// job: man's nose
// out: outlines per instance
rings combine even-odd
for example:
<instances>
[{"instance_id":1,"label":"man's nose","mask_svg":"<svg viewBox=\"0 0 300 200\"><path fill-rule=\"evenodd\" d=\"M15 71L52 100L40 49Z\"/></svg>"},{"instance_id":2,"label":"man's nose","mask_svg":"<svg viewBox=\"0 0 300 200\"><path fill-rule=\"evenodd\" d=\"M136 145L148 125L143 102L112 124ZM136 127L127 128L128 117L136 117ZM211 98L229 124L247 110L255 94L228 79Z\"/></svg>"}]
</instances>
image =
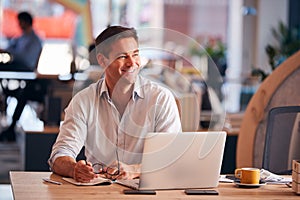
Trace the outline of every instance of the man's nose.
<instances>
[{"instance_id":1,"label":"man's nose","mask_svg":"<svg viewBox=\"0 0 300 200\"><path fill-rule=\"evenodd\" d=\"M128 56L126 60L126 66L132 66L135 62L135 60L132 56Z\"/></svg>"}]
</instances>

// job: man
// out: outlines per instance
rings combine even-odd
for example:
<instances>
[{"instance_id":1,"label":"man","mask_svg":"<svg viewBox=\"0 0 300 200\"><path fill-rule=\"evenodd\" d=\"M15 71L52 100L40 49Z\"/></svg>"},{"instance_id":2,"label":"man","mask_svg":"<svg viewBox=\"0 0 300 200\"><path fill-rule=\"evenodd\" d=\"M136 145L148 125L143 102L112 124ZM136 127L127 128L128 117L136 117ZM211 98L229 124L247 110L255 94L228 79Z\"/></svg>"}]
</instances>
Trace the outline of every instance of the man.
<instances>
[{"instance_id":1,"label":"man","mask_svg":"<svg viewBox=\"0 0 300 200\"><path fill-rule=\"evenodd\" d=\"M19 24L20 29L22 30L22 35L19 37L12 40L9 45L5 50L1 50L9 53L12 57L12 61L9 63L0 65L0 70L15 71L35 71L36 67L40 54L42 50L42 44L41 40L38 36L33 29L33 18L31 14L25 11L24 12L20 12L17 16Z\"/></svg>"},{"instance_id":2,"label":"man","mask_svg":"<svg viewBox=\"0 0 300 200\"><path fill-rule=\"evenodd\" d=\"M19 26L22 31L22 35L19 37L12 40L8 48L4 50L0 50L0 52L7 52L11 55L12 59L9 63L0 64L0 71L35 71L42 48L42 44L41 40L38 36L33 29L33 18L31 14L25 11L17 14ZM47 87L47 80L33 80L26 82L26 88L19 88L15 90L10 90L2 85L1 84L3 92L6 97L13 96L17 98L18 102L16 107L12 118L12 122L9 127L0 134L0 141L7 141L12 142L16 141L16 134L14 129L16 124L19 119L28 100L32 100L40 102L43 102Z\"/></svg>"},{"instance_id":3,"label":"man","mask_svg":"<svg viewBox=\"0 0 300 200\"><path fill-rule=\"evenodd\" d=\"M56 141L53 147L49 162L52 171L63 176L69 176L80 182L87 182L100 175L112 179L131 179L139 177L140 171L140 164L142 155L144 140L148 132L181 132L181 124L179 114L174 97L170 91L165 88L138 75L141 67L138 45L138 38L135 29L119 26L111 26L104 30L96 39L97 62L105 69L105 77L75 95L65 111L65 118L63 123L60 128L60 132ZM77 162L75 159L83 146L85 147L85 154L87 161L81 160Z\"/></svg>"}]
</instances>

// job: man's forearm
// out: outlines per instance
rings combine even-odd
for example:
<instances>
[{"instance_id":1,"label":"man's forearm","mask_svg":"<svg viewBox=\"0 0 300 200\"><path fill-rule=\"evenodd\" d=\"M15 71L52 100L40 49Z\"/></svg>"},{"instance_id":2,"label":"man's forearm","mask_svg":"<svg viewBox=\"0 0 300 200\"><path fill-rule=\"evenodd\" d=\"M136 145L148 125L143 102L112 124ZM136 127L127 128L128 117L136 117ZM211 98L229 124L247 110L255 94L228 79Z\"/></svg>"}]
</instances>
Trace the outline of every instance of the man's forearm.
<instances>
[{"instance_id":1,"label":"man's forearm","mask_svg":"<svg viewBox=\"0 0 300 200\"><path fill-rule=\"evenodd\" d=\"M76 164L76 161L72 158L68 156L61 156L63 157L58 157L55 161L52 167L52 170L53 172L62 176L73 177L74 173L74 168Z\"/></svg>"}]
</instances>

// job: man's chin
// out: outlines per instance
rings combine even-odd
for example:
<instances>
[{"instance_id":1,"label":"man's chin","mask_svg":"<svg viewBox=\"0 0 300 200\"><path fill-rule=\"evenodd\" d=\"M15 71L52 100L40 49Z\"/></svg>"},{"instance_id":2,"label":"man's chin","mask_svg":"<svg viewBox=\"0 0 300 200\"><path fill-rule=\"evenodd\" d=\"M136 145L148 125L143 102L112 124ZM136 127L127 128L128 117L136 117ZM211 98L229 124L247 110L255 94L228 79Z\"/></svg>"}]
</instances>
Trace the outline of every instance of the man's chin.
<instances>
[{"instance_id":1,"label":"man's chin","mask_svg":"<svg viewBox=\"0 0 300 200\"><path fill-rule=\"evenodd\" d=\"M125 73L124 75L123 73L122 80L123 78L125 82L126 81L129 83L134 83L136 80L137 74L135 73Z\"/></svg>"},{"instance_id":2,"label":"man's chin","mask_svg":"<svg viewBox=\"0 0 300 200\"><path fill-rule=\"evenodd\" d=\"M125 75L122 76L120 80L122 82L126 84L131 84L135 83L136 79L137 76L135 75L136 76L130 75L125 74Z\"/></svg>"}]
</instances>

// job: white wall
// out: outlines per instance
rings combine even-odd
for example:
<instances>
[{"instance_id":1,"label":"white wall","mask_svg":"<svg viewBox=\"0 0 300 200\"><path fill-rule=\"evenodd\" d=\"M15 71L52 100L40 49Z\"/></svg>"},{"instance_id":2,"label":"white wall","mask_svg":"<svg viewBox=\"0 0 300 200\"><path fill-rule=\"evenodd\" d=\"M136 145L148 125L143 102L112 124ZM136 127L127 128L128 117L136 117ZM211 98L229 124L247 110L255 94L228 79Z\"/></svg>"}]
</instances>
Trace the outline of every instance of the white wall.
<instances>
[{"instance_id":1,"label":"white wall","mask_svg":"<svg viewBox=\"0 0 300 200\"><path fill-rule=\"evenodd\" d=\"M287 24L288 20L288 0L258 0L257 2L258 6L257 11L257 30L256 37L257 37L255 53L255 59L256 57L255 64L256 66L265 70L270 70L270 65L269 67L267 55L265 52L265 48L267 44L273 41L274 42L271 32L271 27L277 27L280 20Z\"/></svg>"}]
</instances>

